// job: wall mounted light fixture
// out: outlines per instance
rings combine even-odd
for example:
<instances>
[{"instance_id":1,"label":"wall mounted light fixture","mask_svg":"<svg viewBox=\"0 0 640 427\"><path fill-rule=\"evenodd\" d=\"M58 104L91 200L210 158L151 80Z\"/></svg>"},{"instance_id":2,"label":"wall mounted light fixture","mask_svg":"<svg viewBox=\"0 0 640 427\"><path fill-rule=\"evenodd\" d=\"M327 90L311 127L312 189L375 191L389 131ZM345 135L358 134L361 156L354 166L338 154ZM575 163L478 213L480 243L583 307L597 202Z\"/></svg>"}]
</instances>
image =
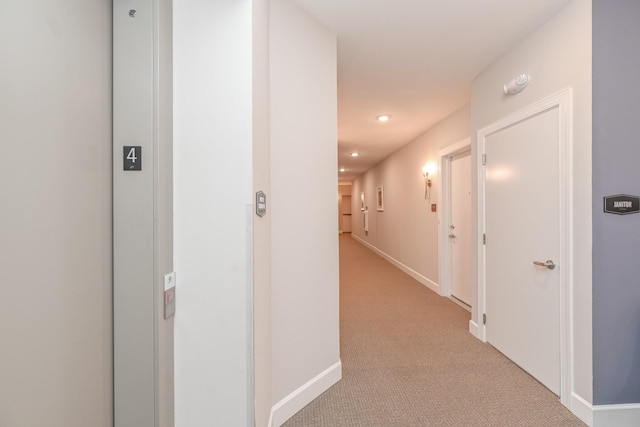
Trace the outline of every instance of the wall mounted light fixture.
<instances>
[{"instance_id":1,"label":"wall mounted light fixture","mask_svg":"<svg viewBox=\"0 0 640 427\"><path fill-rule=\"evenodd\" d=\"M530 81L530 76L526 74L520 74L514 79L509 82L503 86L503 91L505 95L513 95L518 93L524 89L528 85Z\"/></svg>"},{"instance_id":2,"label":"wall mounted light fixture","mask_svg":"<svg viewBox=\"0 0 640 427\"><path fill-rule=\"evenodd\" d=\"M430 163L425 164L422 169L422 171L425 183L425 199L429 199L430 201L430 190L432 185L432 181L430 177L430 174L432 177L435 172L435 164L434 164L430 162Z\"/></svg>"}]
</instances>

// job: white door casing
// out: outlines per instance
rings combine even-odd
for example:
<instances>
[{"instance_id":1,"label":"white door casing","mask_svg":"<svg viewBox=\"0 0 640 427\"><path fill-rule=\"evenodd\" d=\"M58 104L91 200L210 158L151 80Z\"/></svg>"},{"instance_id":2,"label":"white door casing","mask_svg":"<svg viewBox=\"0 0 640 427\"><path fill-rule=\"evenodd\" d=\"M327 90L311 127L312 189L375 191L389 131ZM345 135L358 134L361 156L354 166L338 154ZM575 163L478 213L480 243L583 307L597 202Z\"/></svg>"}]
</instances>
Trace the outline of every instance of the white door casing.
<instances>
[{"instance_id":1,"label":"white door casing","mask_svg":"<svg viewBox=\"0 0 640 427\"><path fill-rule=\"evenodd\" d=\"M440 292L441 296L447 297L451 297L452 266L451 239L448 237L451 223L451 164L452 158L463 153L471 151L471 138L466 138L442 149L438 152L439 166L439 172L441 179L436 180L438 187L438 220L439 226L438 231L439 253L439 276ZM475 328L473 318L470 322L470 331Z\"/></svg>"},{"instance_id":2,"label":"white door casing","mask_svg":"<svg viewBox=\"0 0 640 427\"><path fill-rule=\"evenodd\" d=\"M569 407L572 389L571 312L572 297L571 266L571 89L565 89L478 131L477 145L478 225L478 338L491 343L559 395L563 404ZM552 258L558 268L552 270L533 265L533 261L544 261ZM553 236L551 245L541 243L545 231ZM554 130L546 136L541 129L550 127ZM483 154L487 154L487 168L483 164ZM487 325L483 324L483 314L487 315ZM487 245L482 242L485 232ZM557 381L550 380L556 374Z\"/></svg>"}]
</instances>

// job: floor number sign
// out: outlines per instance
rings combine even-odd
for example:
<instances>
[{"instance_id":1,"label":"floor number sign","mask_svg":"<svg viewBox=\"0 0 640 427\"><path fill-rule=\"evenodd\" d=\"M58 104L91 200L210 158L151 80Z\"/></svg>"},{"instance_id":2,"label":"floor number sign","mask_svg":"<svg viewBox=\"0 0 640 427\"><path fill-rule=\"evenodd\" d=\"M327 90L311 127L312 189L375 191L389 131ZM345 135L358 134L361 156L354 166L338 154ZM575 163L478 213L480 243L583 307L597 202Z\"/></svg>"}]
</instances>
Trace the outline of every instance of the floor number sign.
<instances>
[{"instance_id":1,"label":"floor number sign","mask_svg":"<svg viewBox=\"0 0 640 427\"><path fill-rule=\"evenodd\" d=\"M142 159L141 146L123 146L123 169L126 171L141 171Z\"/></svg>"}]
</instances>

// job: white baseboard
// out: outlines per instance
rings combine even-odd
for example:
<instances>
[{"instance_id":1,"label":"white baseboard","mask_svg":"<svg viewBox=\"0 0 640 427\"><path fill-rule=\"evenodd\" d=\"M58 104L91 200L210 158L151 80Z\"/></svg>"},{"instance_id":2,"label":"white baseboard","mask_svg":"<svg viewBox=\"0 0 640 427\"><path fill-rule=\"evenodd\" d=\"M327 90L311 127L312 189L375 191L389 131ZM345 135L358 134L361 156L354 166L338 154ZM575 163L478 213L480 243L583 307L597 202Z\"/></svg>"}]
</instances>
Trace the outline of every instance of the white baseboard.
<instances>
[{"instance_id":1,"label":"white baseboard","mask_svg":"<svg viewBox=\"0 0 640 427\"><path fill-rule=\"evenodd\" d=\"M357 236L352 233L352 238L375 252L387 260L395 266L413 278L433 291L440 295L440 286L436 283L412 269L379 249Z\"/></svg>"},{"instance_id":2,"label":"white baseboard","mask_svg":"<svg viewBox=\"0 0 640 427\"><path fill-rule=\"evenodd\" d=\"M640 404L592 405L580 396L573 392L571 403L571 411L586 424L591 427L636 427L640 426Z\"/></svg>"},{"instance_id":3,"label":"white baseboard","mask_svg":"<svg viewBox=\"0 0 640 427\"><path fill-rule=\"evenodd\" d=\"M572 393L571 400L571 405L570 409L574 415L575 415L582 421L589 426L593 426L593 406L583 398L575 393Z\"/></svg>"},{"instance_id":4,"label":"white baseboard","mask_svg":"<svg viewBox=\"0 0 640 427\"><path fill-rule=\"evenodd\" d=\"M615 405L597 405L593 406L593 427L636 427L640 426L640 404L617 404Z\"/></svg>"},{"instance_id":5,"label":"white baseboard","mask_svg":"<svg viewBox=\"0 0 640 427\"><path fill-rule=\"evenodd\" d=\"M479 330L478 325L475 321L471 320L469 322L469 331L471 334L473 336L478 339L480 339L479 334Z\"/></svg>"},{"instance_id":6,"label":"white baseboard","mask_svg":"<svg viewBox=\"0 0 640 427\"><path fill-rule=\"evenodd\" d=\"M342 379L342 368L341 361L338 362L319 374L303 385L272 407L269 422L269 427L279 427L283 424L290 418L333 385Z\"/></svg>"}]
</instances>

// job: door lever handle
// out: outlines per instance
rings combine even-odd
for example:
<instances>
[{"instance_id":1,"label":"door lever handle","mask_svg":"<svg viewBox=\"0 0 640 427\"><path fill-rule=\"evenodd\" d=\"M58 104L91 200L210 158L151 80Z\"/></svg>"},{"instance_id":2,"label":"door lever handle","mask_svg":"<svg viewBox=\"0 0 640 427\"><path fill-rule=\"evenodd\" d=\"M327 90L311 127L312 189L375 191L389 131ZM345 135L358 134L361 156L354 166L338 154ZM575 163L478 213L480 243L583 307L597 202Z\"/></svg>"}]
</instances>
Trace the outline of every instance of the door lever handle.
<instances>
[{"instance_id":1,"label":"door lever handle","mask_svg":"<svg viewBox=\"0 0 640 427\"><path fill-rule=\"evenodd\" d=\"M555 263L551 260L547 260L546 262L534 261L533 262L534 265L542 267L545 267L551 270L555 268L556 267Z\"/></svg>"},{"instance_id":2,"label":"door lever handle","mask_svg":"<svg viewBox=\"0 0 640 427\"><path fill-rule=\"evenodd\" d=\"M457 236L456 235L452 233L453 234L449 234L448 237L452 238L456 238Z\"/></svg>"}]
</instances>

